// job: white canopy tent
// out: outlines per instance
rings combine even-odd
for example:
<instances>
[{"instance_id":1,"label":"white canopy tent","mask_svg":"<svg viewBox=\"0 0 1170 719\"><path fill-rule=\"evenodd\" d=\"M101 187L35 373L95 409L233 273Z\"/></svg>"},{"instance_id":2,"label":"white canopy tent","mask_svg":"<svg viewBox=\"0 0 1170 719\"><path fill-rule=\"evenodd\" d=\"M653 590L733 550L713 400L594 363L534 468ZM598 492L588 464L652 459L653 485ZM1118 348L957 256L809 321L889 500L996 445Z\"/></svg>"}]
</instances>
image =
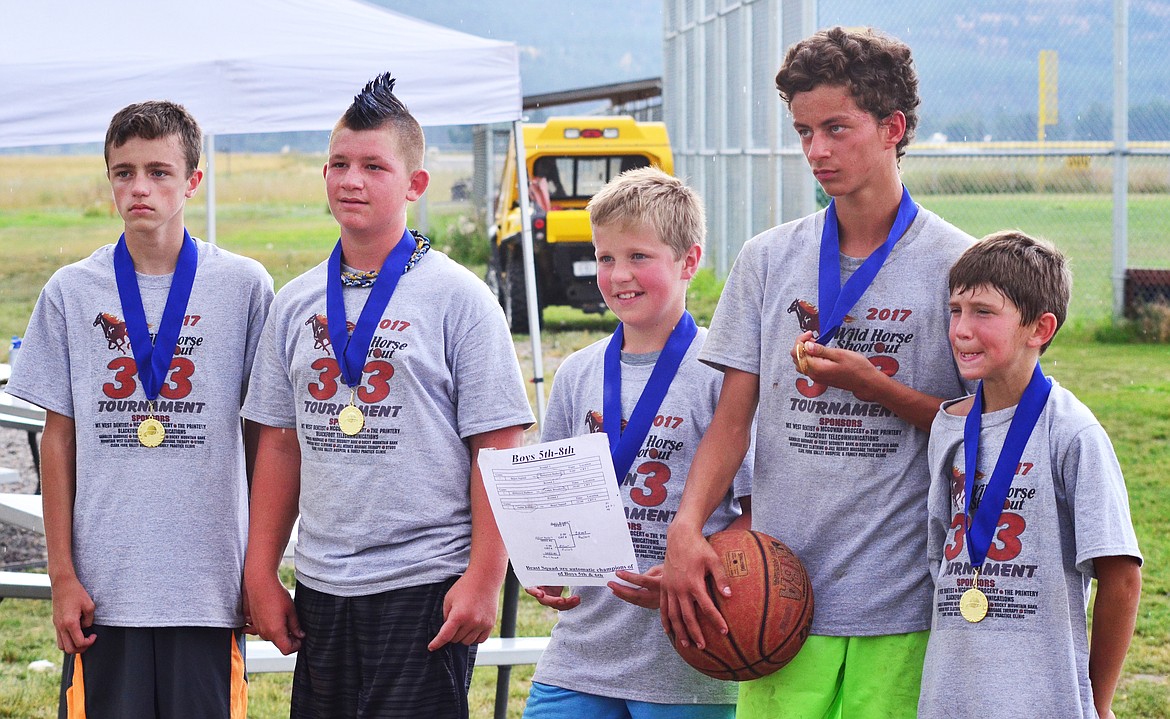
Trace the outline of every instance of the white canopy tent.
<instances>
[{"instance_id":1,"label":"white canopy tent","mask_svg":"<svg viewBox=\"0 0 1170 719\"><path fill-rule=\"evenodd\" d=\"M398 93L423 125L471 124L514 121L520 117L522 102L517 49L513 43L484 39L424 22L354 0L202 0L197 3L164 1L128 6L84 0L43 0L33 3L6 3L0 21L0 148L102 140L111 115L126 104L156 97L184 103L208 134L329 129L365 82L388 69L400 78Z\"/></svg>"},{"instance_id":2,"label":"white canopy tent","mask_svg":"<svg viewBox=\"0 0 1170 719\"><path fill-rule=\"evenodd\" d=\"M0 148L102 141L111 116L123 106L146 99L169 99L187 106L207 135L208 240L215 241L214 136L218 134L330 129L352 98L370 78L389 69L399 79L396 91L422 125L483 124L520 121L522 99L518 53L515 43L488 40L418 20L355 0L202 0L198 3L167 1L126 6L83 0L44 0L34 3L6 3L0 24ZM538 419L543 420L544 403L539 329L534 323L533 338ZM525 254L530 316L537 316L530 236Z\"/></svg>"}]
</instances>

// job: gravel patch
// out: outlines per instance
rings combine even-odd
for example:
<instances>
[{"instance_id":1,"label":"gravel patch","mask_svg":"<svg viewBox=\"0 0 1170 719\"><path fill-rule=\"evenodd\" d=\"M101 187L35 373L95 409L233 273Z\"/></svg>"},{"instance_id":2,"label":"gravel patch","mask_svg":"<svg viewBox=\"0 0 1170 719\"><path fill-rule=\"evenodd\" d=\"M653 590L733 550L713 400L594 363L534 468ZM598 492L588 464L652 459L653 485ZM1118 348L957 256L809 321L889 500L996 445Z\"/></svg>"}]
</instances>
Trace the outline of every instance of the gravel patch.
<instances>
[{"instance_id":1,"label":"gravel patch","mask_svg":"<svg viewBox=\"0 0 1170 719\"><path fill-rule=\"evenodd\" d=\"M0 522L0 569L19 569L44 567L47 560L44 539L40 534ZM36 490L37 478L26 433L18 430L0 428L0 467L17 470L20 474L19 481L0 484L0 492L33 494Z\"/></svg>"}]
</instances>

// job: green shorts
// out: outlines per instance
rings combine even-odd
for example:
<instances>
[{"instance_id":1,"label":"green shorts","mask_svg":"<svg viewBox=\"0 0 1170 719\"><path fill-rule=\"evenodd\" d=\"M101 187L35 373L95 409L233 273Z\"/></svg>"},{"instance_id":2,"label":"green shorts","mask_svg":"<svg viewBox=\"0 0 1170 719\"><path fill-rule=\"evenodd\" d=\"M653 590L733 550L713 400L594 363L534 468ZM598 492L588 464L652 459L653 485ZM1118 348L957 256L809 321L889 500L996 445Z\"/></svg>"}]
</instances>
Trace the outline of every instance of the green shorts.
<instances>
[{"instance_id":1,"label":"green shorts","mask_svg":"<svg viewBox=\"0 0 1170 719\"><path fill-rule=\"evenodd\" d=\"M907 634L865 637L810 636L796 658L781 670L760 679L740 683L736 717L742 719L916 719L922 671L929 631Z\"/></svg>"}]
</instances>

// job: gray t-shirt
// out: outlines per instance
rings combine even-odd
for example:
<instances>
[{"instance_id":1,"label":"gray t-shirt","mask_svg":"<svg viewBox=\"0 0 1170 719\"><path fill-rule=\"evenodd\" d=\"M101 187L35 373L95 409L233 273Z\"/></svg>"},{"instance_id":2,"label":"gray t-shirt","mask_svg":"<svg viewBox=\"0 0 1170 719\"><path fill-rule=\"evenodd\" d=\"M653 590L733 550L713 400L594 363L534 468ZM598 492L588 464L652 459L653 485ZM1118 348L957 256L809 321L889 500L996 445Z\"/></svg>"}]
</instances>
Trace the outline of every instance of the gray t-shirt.
<instances>
[{"instance_id":1,"label":"gray t-shirt","mask_svg":"<svg viewBox=\"0 0 1170 719\"><path fill-rule=\"evenodd\" d=\"M299 532L295 560L298 580L317 590L340 596L359 596L442 581L465 572L470 555L470 436L533 422L514 347L500 306L482 281L440 252L431 249L401 280L375 331L355 403L365 415L365 426L357 436L345 436L337 426L338 412L350 403L350 390L340 377L326 324L326 262L291 281L277 295L258 355L244 417L273 427L296 428L301 450ZM371 291L367 288L344 288L347 322L356 322Z\"/></svg>"},{"instance_id":2,"label":"gray t-shirt","mask_svg":"<svg viewBox=\"0 0 1170 719\"><path fill-rule=\"evenodd\" d=\"M797 372L789 353L798 335L816 324L819 248L824 211L763 233L745 244L729 276L700 357L704 362L758 374L760 387L753 500L753 527L785 542L802 561L812 580L816 606L811 633L836 636L888 635L928 629L931 581L925 569L925 537L921 531L929 479L925 456L927 436L878 403L861 401L850 392L817 384ZM971 243L971 238L923 208L894 248L871 285L849 313L831 346L856 350L902 384L937 397L956 397L966 392L955 367L948 342L947 277L950 266ZM842 281L856 270L862 261L842 257Z\"/></svg>"},{"instance_id":3,"label":"gray t-shirt","mask_svg":"<svg viewBox=\"0 0 1170 719\"><path fill-rule=\"evenodd\" d=\"M166 437L159 448L141 446L135 429L147 415L147 400L137 376L113 269L113 245L103 246L86 259L58 270L43 289L31 318L19 361L6 391L74 420L76 439L76 495L73 512L73 558L78 577L95 602L95 623L118 626L241 626L240 587L247 527L247 488L239 414L252 362L273 293L271 278L259 263L197 240L199 263L168 379L156 401L155 415L165 425ZM173 276L137 275L150 332L158 328Z\"/></svg>"},{"instance_id":4,"label":"gray t-shirt","mask_svg":"<svg viewBox=\"0 0 1170 719\"><path fill-rule=\"evenodd\" d=\"M638 607L616 598L607 587L571 587L581 598L580 606L560 613L549 645L538 664L533 680L567 689L623 699L670 704L730 704L736 701L737 684L708 678L686 665L673 649L660 624L658 612ZM677 511L687 473L702 434L710 423L721 388L722 374L698 362L698 352L707 330L700 328L686 355L620 491L641 573L664 561L667 528ZM606 338L568 357L559 368L553 384L542 438L545 442L604 430L603 379ZM622 353L622 410L628 419L652 371L659 353L633 355ZM741 514L737 498L751 495L751 454L735 477L733 492L727 495L704 526L705 535L721 530Z\"/></svg>"},{"instance_id":5,"label":"gray t-shirt","mask_svg":"<svg viewBox=\"0 0 1170 719\"><path fill-rule=\"evenodd\" d=\"M1109 439L1091 411L1056 383L1023 453L978 582L990 602L988 617L975 625L964 620L958 612L959 598L970 587L972 572L963 528L965 462L963 436L965 418L939 411L930 437L929 560L935 579L933 624L924 667L919 713L923 719L1025 716L1036 719L1097 718L1089 680L1086 614L1096 556L1131 556L1142 560L1131 522L1124 480ZM974 496L981 497L998 457L1015 411L1014 407L983 415Z\"/></svg>"}]
</instances>

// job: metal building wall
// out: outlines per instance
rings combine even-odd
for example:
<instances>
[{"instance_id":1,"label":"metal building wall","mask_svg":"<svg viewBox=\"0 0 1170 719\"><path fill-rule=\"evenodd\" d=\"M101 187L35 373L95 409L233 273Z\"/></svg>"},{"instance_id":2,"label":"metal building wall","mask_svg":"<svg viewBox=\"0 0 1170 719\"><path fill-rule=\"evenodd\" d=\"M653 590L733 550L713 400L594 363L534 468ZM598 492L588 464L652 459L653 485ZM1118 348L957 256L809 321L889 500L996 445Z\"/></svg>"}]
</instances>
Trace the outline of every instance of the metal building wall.
<instances>
[{"instance_id":1,"label":"metal building wall","mask_svg":"<svg viewBox=\"0 0 1170 719\"><path fill-rule=\"evenodd\" d=\"M709 213L706 264L725 277L741 246L750 237L774 225L803 216L815 209L814 185L773 82L786 47L815 29L816 0L664 0L664 118L668 126L675 154L676 173L701 193Z\"/></svg>"}]
</instances>

